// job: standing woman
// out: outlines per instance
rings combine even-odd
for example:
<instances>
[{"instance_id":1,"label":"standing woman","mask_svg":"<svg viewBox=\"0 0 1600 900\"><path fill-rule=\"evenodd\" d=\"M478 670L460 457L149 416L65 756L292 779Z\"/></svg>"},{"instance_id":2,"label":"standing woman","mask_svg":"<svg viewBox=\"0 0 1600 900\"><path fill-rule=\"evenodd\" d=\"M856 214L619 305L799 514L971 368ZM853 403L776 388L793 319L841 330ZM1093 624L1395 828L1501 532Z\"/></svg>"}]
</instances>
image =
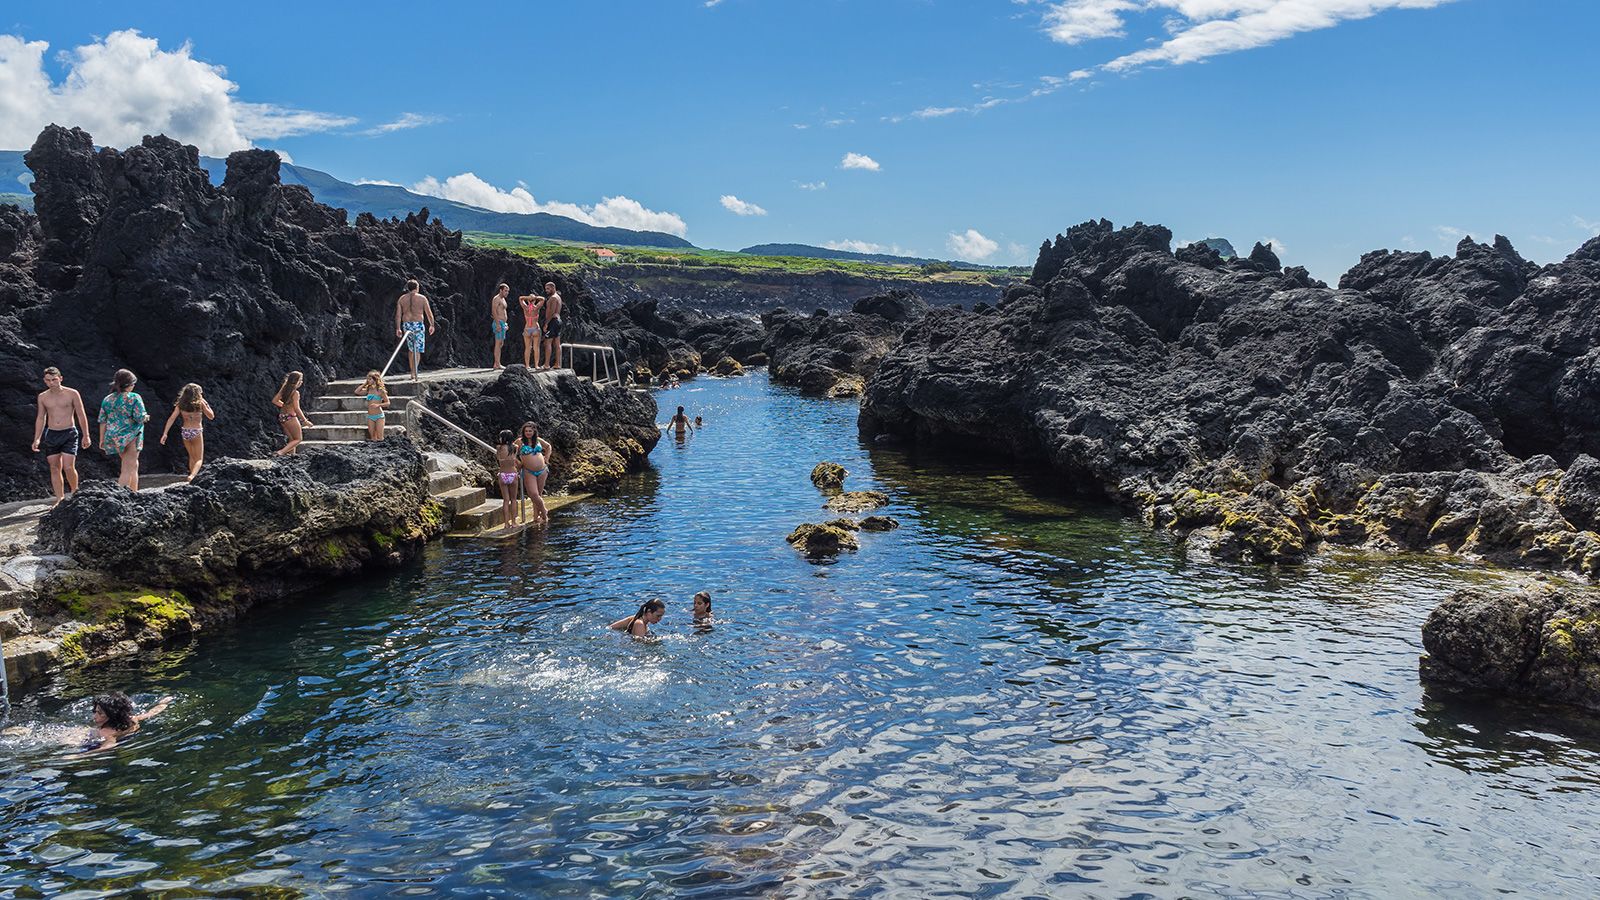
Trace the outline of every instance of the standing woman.
<instances>
[{"instance_id":1,"label":"standing woman","mask_svg":"<svg viewBox=\"0 0 1600 900\"><path fill-rule=\"evenodd\" d=\"M524 365L534 368L539 367L541 340L540 318L542 314L543 297L536 294L518 296L524 317Z\"/></svg>"},{"instance_id":2,"label":"standing woman","mask_svg":"<svg viewBox=\"0 0 1600 900\"><path fill-rule=\"evenodd\" d=\"M303 438L302 426L309 427L313 424L300 409L300 390L304 376L300 371L291 371L284 379L272 401L273 405L279 409L278 419L288 439L286 446L273 454L280 456L293 454Z\"/></svg>"},{"instance_id":3,"label":"standing woman","mask_svg":"<svg viewBox=\"0 0 1600 900\"><path fill-rule=\"evenodd\" d=\"M384 430L386 419L385 409L390 406L392 401L387 392L381 373L376 370L369 370L360 393L364 393L367 406L366 412L368 441L382 441L384 437Z\"/></svg>"},{"instance_id":4,"label":"standing woman","mask_svg":"<svg viewBox=\"0 0 1600 900\"><path fill-rule=\"evenodd\" d=\"M539 437L537 426L529 420L521 426L517 453L522 472L524 487L534 505L534 525L548 524L548 512L542 496L544 484L548 476L548 456L550 445Z\"/></svg>"},{"instance_id":5,"label":"standing woman","mask_svg":"<svg viewBox=\"0 0 1600 900\"><path fill-rule=\"evenodd\" d=\"M144 426L149 417L141 396L133 391L136 381L135 375L128 369L118 369L114 376L111 393L104 398L99 411L100 443L104 453L120 458L120 471L118 483L138 492L139 458L144 436Z\"/></svg>"}]
</instances>

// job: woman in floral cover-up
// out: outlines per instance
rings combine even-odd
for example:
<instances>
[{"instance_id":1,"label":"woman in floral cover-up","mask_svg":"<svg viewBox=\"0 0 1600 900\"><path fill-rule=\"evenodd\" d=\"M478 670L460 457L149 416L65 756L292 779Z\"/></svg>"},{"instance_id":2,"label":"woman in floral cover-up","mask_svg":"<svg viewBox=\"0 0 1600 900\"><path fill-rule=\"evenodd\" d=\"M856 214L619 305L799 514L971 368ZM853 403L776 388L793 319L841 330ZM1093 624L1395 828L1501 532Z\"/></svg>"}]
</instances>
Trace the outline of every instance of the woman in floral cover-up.
<instances>
[{"instance_id":1,"label":"woman in floral cover-up","mask_svg":"<svg viewBox=\"0 0 1600 900\"><path fill-rule=\"evenodd\" d=\"M138 488L139 463L138 458L143 445L144 427L149 418L142 397L132 390L137 379L129 369L119 369L114 376L112 391L102 401L98 417L100 428L100 444L105 454L120 457L121 467L118 482L136 492Z\"/></svg>"}]
</instances>

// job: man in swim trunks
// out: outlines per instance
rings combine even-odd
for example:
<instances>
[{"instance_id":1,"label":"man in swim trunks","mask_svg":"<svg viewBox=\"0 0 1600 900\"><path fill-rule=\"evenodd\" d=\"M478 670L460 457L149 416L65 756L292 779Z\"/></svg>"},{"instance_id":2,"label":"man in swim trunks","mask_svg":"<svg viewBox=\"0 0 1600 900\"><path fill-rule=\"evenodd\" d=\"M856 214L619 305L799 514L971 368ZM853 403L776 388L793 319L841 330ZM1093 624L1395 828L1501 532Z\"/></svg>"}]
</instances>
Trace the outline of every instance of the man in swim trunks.
<instances>
[{"instance_id":1,"label":"man in swim trunks","mask_svg":"<svg viewBox=\"0 0 1600 900\"><path fill-rule=\"evenodd\" d=\"M419 283L415 279L406 281L406 291L397 299L395 338L405 337L409 353L412 380L417 382L420 357L426 347L426 337L435 333L435 321L428 298L419 292Z\"/></svg>"},{"instance_id":2,"label":"man in swim trunks","mask_svg":"<svg viewBox=\"0 0 1600 900\"><path fill-rule=\"evenodd\" d=\"M561 364L560 348L560 337L562 329L562 298L554 282L547 282L544 286L546 297L544 308L543 342L545 367L552 369L559 368Z\"/></svg>"},{"instance_id":3,"label":"man in swim trunks","mask_svg":"<svg viewBox=\"0 0 1600 900\"><path fill-rule=\"evenodd\" d=\"M63 387L60 370L52 366L44 369L43 378L46 389L38 395L35 434L32 449L47 454L55 503L60 504L65 497L64 489L75 492L79 486L75 465L79 448L89 448L91 441L86 414L79 391Z\"/></svg>"}]
</instances>

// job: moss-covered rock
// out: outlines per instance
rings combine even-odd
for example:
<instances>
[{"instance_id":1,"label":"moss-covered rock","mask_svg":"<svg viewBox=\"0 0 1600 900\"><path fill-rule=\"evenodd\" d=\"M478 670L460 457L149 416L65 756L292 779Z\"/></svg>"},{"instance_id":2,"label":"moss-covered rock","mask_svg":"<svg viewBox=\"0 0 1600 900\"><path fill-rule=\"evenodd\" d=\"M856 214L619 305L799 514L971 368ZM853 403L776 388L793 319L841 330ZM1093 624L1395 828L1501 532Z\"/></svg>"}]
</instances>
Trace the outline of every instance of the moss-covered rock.
<instances>
[{"instance_id":1,"label":"moss-covered rock","mask_svg":"<svg viewBox=\"0 0 1600 900\"><path fill-rule=\"evenodd\" d=\"M1457 684L1574 704L1600 711L1600 593L1591 589L1544 587L1512 592L1458 591L1431 612L1422 632L1427 653L1421 664L1422 675L1430 681Z\"/></svg>"},{"instance_id":2,"label":"moss-covered rock","mask_svg":"<svg viewBox=\"0 0 1600 900\"><path fill-rule=\"evenodd\" d=\"M711 368L710 373L717 376L730 377L742 376L745 374L744 367L736 360L730 356L724 356Z\"/></svg>"},{"instance_id":3,"label":"moss-covered rock","mask_svg":"<svg viewBox=\"0 0 1600 900\"><path fill-rule=\"evenodd\" d=\"M900 528L898 520L889 516L873 515L863 518L860 522L860 530L875 532L884 532Z\"/></svg>"},{"instance_id":4,"label":"moss-covered rock","mask_svg":"<svg viewBox=\"0 0 1600 900\"><path fill-rule=\"evenodd\" d=\"M825 502L824 507L832 511L846 513L860 512L876 508L887 504L889 500L888 496L879 491L853 491L841 493L830 498Z\"/></svg>"},{"instance_id":5,"label":"moss-covered rock","mask_svg":"<svg viewBox=\"0 0 1600 900\"><path fill-rule=\"evenodd\" d=\"M856 551L859 547L858 541L850 531L832 524L805 523L798 526L786 539L788 543L810 557L817 558L835 555L842 551Z\"/></svg>"},{"instance_id":6,"label":"moss-covered rock","mask_svg":"<svg viewBox=\"0 0 1600 900\"><path fill-rule=\"evenodd\" d=\"M848 474L847 470L839 464L825 461L817 464L813 469L810 475L810 480L818 489L826 491L834 491L842 489L843 484Z\"/></svg>"}]
</instances>

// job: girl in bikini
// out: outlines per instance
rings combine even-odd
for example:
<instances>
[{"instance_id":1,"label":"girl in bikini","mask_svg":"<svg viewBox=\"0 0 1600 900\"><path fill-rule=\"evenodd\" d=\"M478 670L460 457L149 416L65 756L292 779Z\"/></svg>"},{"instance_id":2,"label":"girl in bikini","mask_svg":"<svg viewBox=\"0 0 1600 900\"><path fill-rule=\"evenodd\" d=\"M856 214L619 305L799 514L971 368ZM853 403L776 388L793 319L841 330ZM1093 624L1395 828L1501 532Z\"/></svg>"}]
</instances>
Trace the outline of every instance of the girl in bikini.
<instances>
[{"instance_id":1,"label":"girl in bikini","mask_svg":"<svg viewBox=\"0 0 1600 900\"><path fill-rule=\"evenodd\" d=\"M540 525L548 523L548 512L542 496L544 484L548 477L548 456L551 446L538 436L537 426L531 421L523 424L520 430L520 436L516 450L522 470L523 485L534 506L534 525Z\"/></svg>"},{"instance_id":2,"label":"girl in bikini","mask_svg":"<svg viewBox=\"0 0 1600 900\"><path fill-rule=\"evenodd\" d=\"M98 418L100 426L100 444L105 453L119 458L121 465L118 482L134 492L138 492L138 457L142 449L145 425L149 417L141 397L132 390L136 383L136 376L128 369L118 369L114 376L112 392L103 399Z\"/></svg>"},{"instance_id":3,"label":"girl in bikini","mask_svg":"<svg viewBox=\"0 0 1600 900\"><path fill-rule=\"evenodd\" d=\"M539 364L542 336L539 324L544 298L538 294L518 296L524 317L524 365L537 368Z\"/></svg>"},{"instance_id":4,"label":"girl in bikini","mask_svg":"<svg viewBox=\"0 0 1600 900\"><path fill-rule=\"evenodd\" d=\"M189 458L189 470L186 481L192 482L202 465L204 454L204 420L216 418L214 412L204 398L201 386L195 383L189 383L182 388L163 430L160 443L165 446L173 424L181 417L180 435Z\"/></svg>"},{"instance_id":5,"label":"girl in bikini","mask_svg":"<svg viewBox=\"0 0 1600 900\"><path fill-rule=\"evenodd\" d=\"M273 454L279 456L294 454L303 437L303 427L311 427L313 423L305 416L300 405L300 389L304 379L303 373L299 371L291 371L284 379L272 401L273 405L279 409L278 420L288 439L286 446Z\"/></svg>"},{"instance_id":6,"label":"girl in bikini","mask_svg":"<svg viewBox=\"0 0 1600 900\"><path fill-rule=\"evenodd\" d=\"M359 393L364 394L367 407L366 420L369 441L382 441L384 437L384 429L386 418L385 408L391 406L391 400L387 392L381 373L376 370L370 370Z\"/></svg>"},{"instance_id":7,"label":"girl in bikini","mask_svg":"<svg viewBox=\"0 0 1600 900\"><path fill-rule=\"evenodd\" d=\"M622 631L636 638L642 638L651 636L649 625L659 623L664 616L665 602L659 599L654 599L644 602L634 616L616 621L609 626L610 630Z\"/></svg>"},{"instance_id":8,"label":"girl in bikini","mask_svg":"<svg viewBox=\"0 0 1600 900\"><path fill-rule=\"evenodd\" d=\"M499 435L496 450L498 466L498 484L502 499L502 507L505 530L510 530L514 524L523 524L522 505L516 498L520 465L517 452L518 446L515 436L511 430L502 430Z\"/></svg>"}]
</instances>

